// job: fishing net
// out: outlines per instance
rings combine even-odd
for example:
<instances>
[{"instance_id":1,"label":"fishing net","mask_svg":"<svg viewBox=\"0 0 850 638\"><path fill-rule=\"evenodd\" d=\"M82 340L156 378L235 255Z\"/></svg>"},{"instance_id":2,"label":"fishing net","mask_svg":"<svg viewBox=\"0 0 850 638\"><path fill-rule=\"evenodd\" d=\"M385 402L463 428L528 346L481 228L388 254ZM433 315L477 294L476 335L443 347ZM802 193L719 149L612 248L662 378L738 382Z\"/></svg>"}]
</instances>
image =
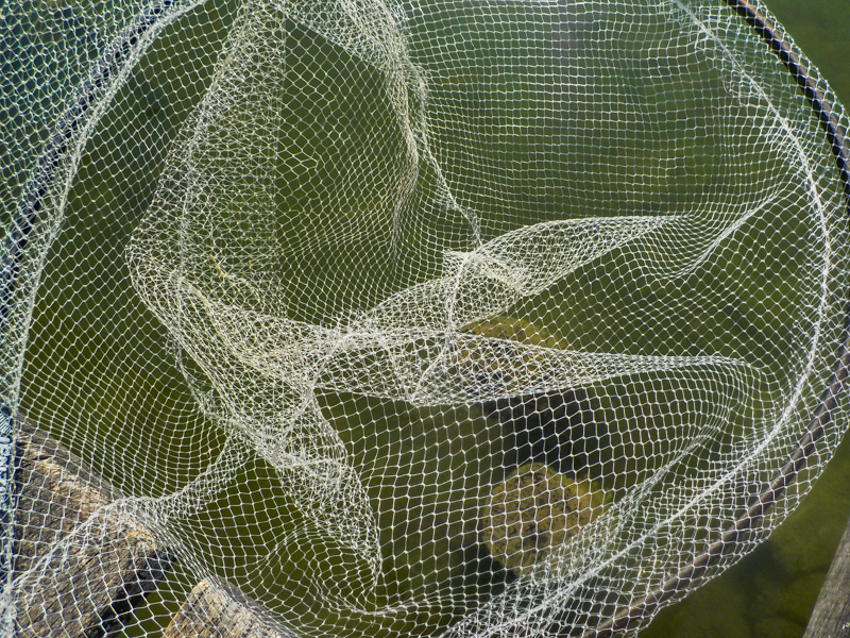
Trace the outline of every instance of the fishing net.
<instances>
[{"instance_id":1,"label":"fishing net","mask_svg":"<svg viewBox=\"0 0 850 638\"><path fill-rule=\"evenodd\" d=\"M847 368L847 117L824 82L759 2L677 0L584 2L467 0L19 1L3 3L2 108L2 413L0 449L6 635L27 636L477 636L598 636L637 632L660 608L725 570L767 537L809 489L847 428L847 413L838 393Z\"/></svg>"}]
</instances>

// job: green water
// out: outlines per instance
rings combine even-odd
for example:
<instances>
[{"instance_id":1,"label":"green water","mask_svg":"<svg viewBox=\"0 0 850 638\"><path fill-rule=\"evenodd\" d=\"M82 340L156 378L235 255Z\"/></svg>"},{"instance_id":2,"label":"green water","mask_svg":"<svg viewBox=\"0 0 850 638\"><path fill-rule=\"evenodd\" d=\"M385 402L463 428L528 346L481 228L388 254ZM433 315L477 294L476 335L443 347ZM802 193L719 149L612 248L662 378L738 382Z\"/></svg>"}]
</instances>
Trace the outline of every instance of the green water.
<instances>
[{"instance_id":1,"label":"green water","mask_svg":"<svg viewBox=\"0 0 850 638\"><path fill-rule=\"evenodd\" d=\"M692 594L683 602L662 611L652 625L640 634L641 638L799 638L803 633L837 545L850 516L850 441L846 440L839 447L835 457L798 509L774 533L767 542L719 578ZM767 0L767 4L798 45L829 82L844 105L850 104L850 3L845 0Z\"/></svg>"},{"instance_id":2,"label":"green water","mask_svg":"<svg viewBox=\"0 0 850 638\"><path fill-rule=\"evenodd\" d=\"M128 231L153 194L144 172L163 160L175 123L191 109L198 87L158 83L169 49L165 44L140 67L123 108L106 116L101 135L82 158L80 183L72 193L68 226L78 232L78 241L54 247L48 281L38 304L24 400L47 429L128 493L165 494L183 486L222 448L224 435L200 418L163 345L165 332L129 288L122 254ZM458 520L476 508L479 489L495 479L505 460L484 418L459 410L414 410L407 406L327 396L323 408L347 444L372 500L385 506L379 513L382 540L394 578L378 594L385 605L404 598L403 586L450 600L402 623L365 619L329 620L324 628L359 630L369 626L371 635L396 635L412 627L434 631L457 620L465 604L477 605L509 579L503 572L484 584L475 579L493 567L458 529ZM604 118L588 111L565 123L543 118L517 135L488 139L490 110L504 97L497 86L469 101L470 89L486 79L473 67L434 90L430 97L443 116L469 117L479 127L469 142L483 166L470 166L450 127L431 131L450 179L474 169L496 186L485 194L458 189L464 203L495 212L486 231L492 235L517 225L516 210L525 224L566 214L661 213L700 197L699 171L724 173L715 154L694 155L671 170L658 170L653 162L688 133L684 119L659 125L647 146L629 145L627 136L643 133L618 122L603 121L609 152L562 153L556 173L580 184L590 173L610 172L562 200L544 162L516 178L512 170L529 158L529 147L580 138L587 144ZM797 514L761 549L728 574L663 615L647 636L798 636L850 508L845 489L850 468L844 450ZM668 309L669 322L658 309L671 290L624 291L615 305L605 283L619 267L616 261L558 290L568 309L542 294L528 317L556 327L571 344L591 350L598 343L625 351L663 353L667 341L687 343L694 351L759 346L752 354L763 361L792 337L781 312L784 290L771 297L768 285L788 275L777 262L771 280L761 281L762 272L740 277L741 262L719 265L712 274L724 283L702 301L713 304L733 292L740 306L724 312L711 335L700 327L700 300ZM233 580L271 607L295 605L286 615L324 613L305 579L297 578L319 554L331 555L340 548L301 541L285 561L269 550L302 521L281 492L275 472L262 459L251 459L210 506L177 524L198 554L194 568ZM814 7L830 4L811 1L803 12L778 15L843 97L850 89L840 36L818 28L847 29L848 14L820 19ZM604 68L594 69L613 91L631 92L639 105L641 93L660 90L666 70L645 66L637 54L631 76L609 78ZM142 623L126 633L137 636L166 622L194 581L178 569L167 581L175 596L140 613ZM365 133L355 120L371 115L342 99L317 116L312 95L294 113L305 128L322 119ZM279 204L299 197L306 210L329 175L312 184L286 179ZM342 253L324 273L321 259L306 268L336 283L357 264L355 249ZM464 55L485 57L515 41L509 31L466 43ZM523 83L523 69L511 81L523 88L513 95L516 107L539 106L543 98ZM660 324L648 342L630 343L619 326ZM151 137L139 138L125 120L138 111L157 124ZM101 180L98 175L116 160L110 147L128 167L128 173ZM439 485L401 485L401 481L430 473L449 479ZM94 238L100 249L82 260L76 252ZM352 276L347 295L354 305L362 288ZM205 68L210 71L218 36L212 36ZM280 270L281 280L292 279L299 263ZM369 415L370 427L343 414ZM631 41L633 54L652 29ZM345 212L356 218L363 203L357 201ZM481 573L468 574L456 568L461 561ZM136 173L136 157L148 158L145 169ZM224 27L215 18L207 28L216 34ZM791 246L772 247L788 260ZM61 264L76 262L77 271L63 272ZM744 151L732 158L743 165L750 156ZM438 565L435 555L461 559ZM119 337L107 342L100 337L112 329ZM260 540L226 551L250 536ZM370 93L348 96L362 105ZM811 42L802 38L806 23L811 25ZM224 264L228 271L242 273L240 264ZM62 367L54 365L55 352L63 352ZM644 80L647 73L663 79L656 84ZM366 188L354 191L360 198L373 195ZM381 131L369 130L369 139L381 139ZM647 179L621 178L630 171ZM322 60L338 63L332 50ZM445 21L447 32L458 25ZM385 454L375 459L373 447Z\"/></svg>"}]
</instances>

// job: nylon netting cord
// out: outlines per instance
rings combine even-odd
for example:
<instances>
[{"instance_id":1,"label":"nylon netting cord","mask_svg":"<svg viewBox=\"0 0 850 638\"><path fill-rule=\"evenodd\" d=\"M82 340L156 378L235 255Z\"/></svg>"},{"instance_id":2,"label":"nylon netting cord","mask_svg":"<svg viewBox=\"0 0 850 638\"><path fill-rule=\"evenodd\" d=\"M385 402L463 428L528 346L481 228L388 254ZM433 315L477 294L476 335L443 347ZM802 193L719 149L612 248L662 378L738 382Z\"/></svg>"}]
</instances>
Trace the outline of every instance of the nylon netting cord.
<instances>
[{"instance_id":1,"label":"nylon netting cord","mask_svg":"<svg viewBox=\"0 0 850 638\"><path fill-rule=\"evenodd\" d=\"M621 610L584 635L588 638L601 638L628 627L635 620L651 615L657 607L681 590L686 589L693 578L702 574L708 566L717 562L728 547L732 547L742 532L750 528L783 493L805 464L815 447L815 442L825 434L825 425L840 398L850 369L850 307L848 307L848 323L842 340L843 344L821 398L821 402L796 450L757 500L725 530L723 534L698 555L692 562L643 598ZM834 155L847 201L848 219L850 215L850 155L842 127L833 113L830 101L823 93L815 77L789 44L764 15L747 0L727 0L729 4L755 29L778 56L802 90L819 118Z\"/></svg>"},{"instance_id":2,"label":"nylon netting cord","mask_svg":"<svg viewBox=\"0 0 850 638\"><path fill-rule=\"evenodd\" d=\"M116 3L7 5L3 93L12 115L3 126L5 236L2 277L5 424L13 428L14 504L4 506L9 574L4 615L20 635L195 635L216 627L233 635L605 635L637 632L659 609L719 574L765 539L806 493L847 428L840 392L847 369L847 118L829 88L759 2L417 3L365 1Z\"/></svg>"}]
</instances>

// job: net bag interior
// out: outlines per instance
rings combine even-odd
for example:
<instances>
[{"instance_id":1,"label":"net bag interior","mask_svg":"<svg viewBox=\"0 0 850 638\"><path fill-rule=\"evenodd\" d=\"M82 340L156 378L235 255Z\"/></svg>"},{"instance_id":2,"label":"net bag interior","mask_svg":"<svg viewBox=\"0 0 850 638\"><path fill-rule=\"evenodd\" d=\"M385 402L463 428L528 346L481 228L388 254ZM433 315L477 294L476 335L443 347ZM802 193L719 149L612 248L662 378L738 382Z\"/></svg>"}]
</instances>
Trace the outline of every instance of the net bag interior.
<instances>
[{"instance_id":1,"label":"net bag interior","mask_svg":"<svg viewBox=\"0 0 850 638\"><path fill-rule=\"evenodd\" d=\"M638 633L659 609L723 572L767 537L808 491L848 427L840 390L846 372L848 237L847 117L829 88L759 1L656 0L588 2L529 0L181 0L33 3L13 0L0 7L4 28L0 61L3 236L0 282L2 407L15 442L0 457L6 465L4 622L21 636L190 636L341 637L601 636Z\"/></svg>"}]
</instances>

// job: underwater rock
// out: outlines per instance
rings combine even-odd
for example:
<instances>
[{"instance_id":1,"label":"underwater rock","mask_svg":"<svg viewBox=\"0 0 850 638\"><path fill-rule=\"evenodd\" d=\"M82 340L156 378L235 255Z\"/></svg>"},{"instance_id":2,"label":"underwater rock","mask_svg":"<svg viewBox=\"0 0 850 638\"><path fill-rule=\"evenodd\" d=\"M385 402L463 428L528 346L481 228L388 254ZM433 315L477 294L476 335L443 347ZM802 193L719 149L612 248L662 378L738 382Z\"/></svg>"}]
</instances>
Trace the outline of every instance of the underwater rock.
<instances>
[{"instance_id":1,"label":"underwater rock","mask_svg":"<svg viewBox=\"0 0 850 638\"><path fill-rule=\"evenodd\" d=\"M590 480L575 480L541 463L528 463L518 468L492 489L488 503L484 506L480 526L482 539L494 558L519 575L530 573L534 565L544 560L602 512L605 504L605 493Z\"/></svg>"},{"instance_id":2,"label":"underwater rock","mask_svg":"<svg viewBox=\"0 0 850 638\"><path fill-rule=\"evenodd\" d=\"M16 502L14 527L15 581L18 633L21 638L52 635L82 636L96 638L121 627L124 619L155 588L176 559L177 554L145 523L129 515L109 509L110 503L122 496L107 482L86 468L82 461L40 430L29 420L17 416L19 427L16 444Z\"/></svg>"},{"instance_id":3,"label":"underwater rock","mask_svg":"<svg viewBox=\"0 0 850 638\"><path fill-rule=\"evenodd\" d=\"M194 587L185 603L179 610L163 633L163 638L281 638L281 634L272 629L250 610L246 605L242 604L210 580L205 578Z\"/></svg>"}]
</instances>

